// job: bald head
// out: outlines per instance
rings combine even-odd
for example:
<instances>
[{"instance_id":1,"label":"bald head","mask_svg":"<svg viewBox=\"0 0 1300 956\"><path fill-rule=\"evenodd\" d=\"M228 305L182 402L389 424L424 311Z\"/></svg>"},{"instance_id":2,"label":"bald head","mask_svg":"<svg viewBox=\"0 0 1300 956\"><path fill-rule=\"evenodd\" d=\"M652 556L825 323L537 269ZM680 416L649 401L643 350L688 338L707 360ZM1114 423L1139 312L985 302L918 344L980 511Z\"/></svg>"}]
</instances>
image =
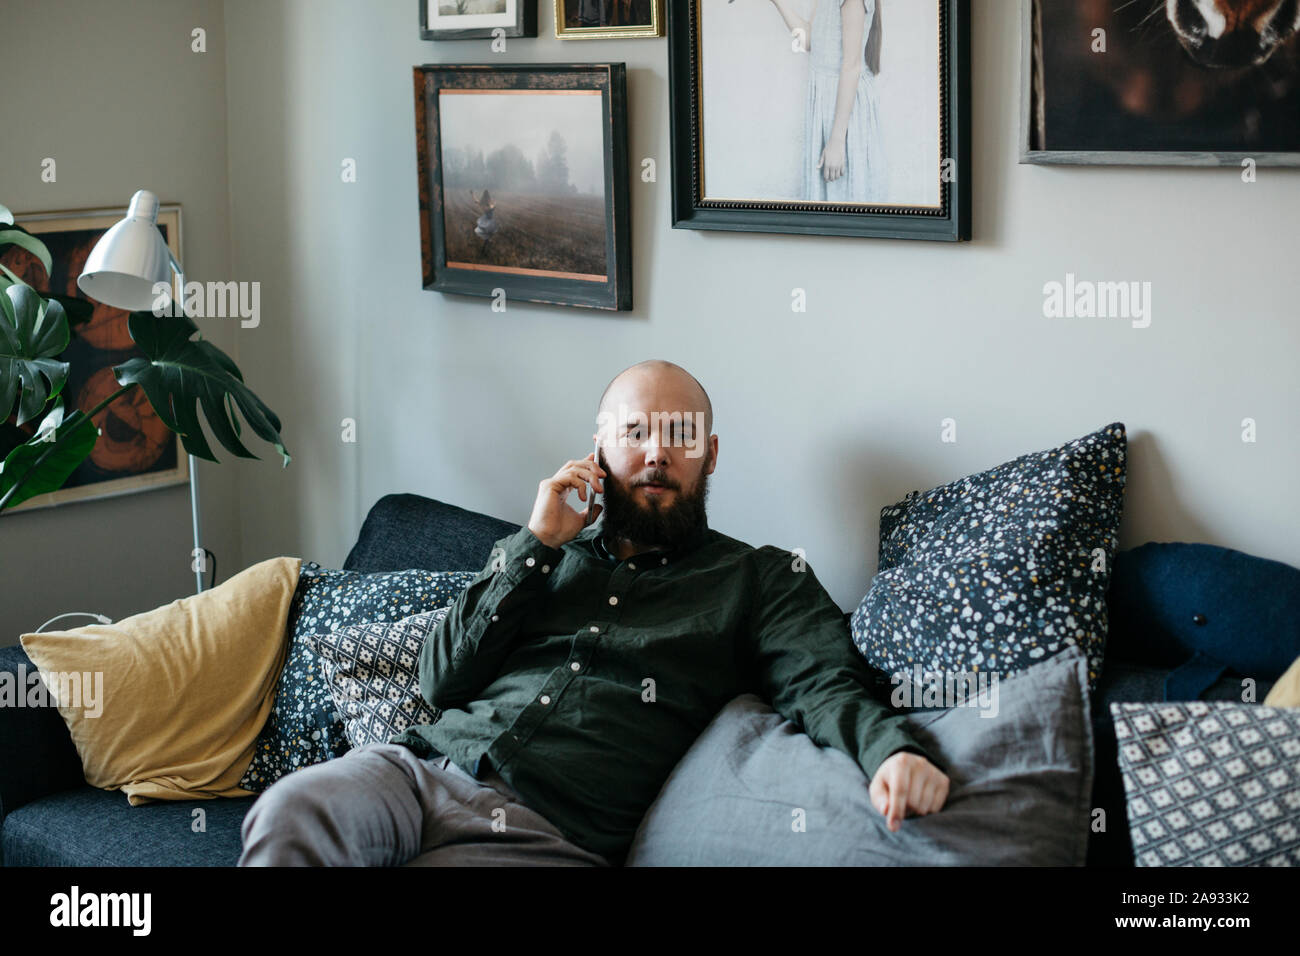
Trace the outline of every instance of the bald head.
<instances>
[{"instance_id":1,"label":"bald head","mask_svg":"<svg viewBox=\"0 0 1300 956\"><path fill-rule=\"evenodd\" d=\"M713 426L713 409L708 394L695 377L674 363L659 358L640 362L625 369L613 378L603 391L597 410L597 422L607 420L614 415L620 402L646 412L661 411L704 412L704 436L712 435ZM685 404L677 403L679 407L667 408L654 401L656 397L674 394L684 396ZM662 406L658 408L649 407L657 404Z\"/></svg>"}]
</instances>

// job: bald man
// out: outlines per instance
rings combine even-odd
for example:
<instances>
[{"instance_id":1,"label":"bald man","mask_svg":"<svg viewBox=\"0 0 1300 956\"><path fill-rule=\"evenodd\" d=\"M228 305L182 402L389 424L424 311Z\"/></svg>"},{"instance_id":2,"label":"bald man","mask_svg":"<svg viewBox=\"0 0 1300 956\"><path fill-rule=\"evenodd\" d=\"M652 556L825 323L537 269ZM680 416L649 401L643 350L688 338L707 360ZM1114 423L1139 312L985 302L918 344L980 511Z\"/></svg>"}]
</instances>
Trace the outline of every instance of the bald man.
<instances>
[{"instance_id":1,"label":"bald man","mask_svg":"<svg viewBox=\"0 0 1300 956\"><path fill-rule=\"evenodd\" d=\"M567 462L540 483L527 526L495 543L491 559L426 640L419 659L421 694L442 713L438 721L286 776L265 792L245 818L242 864L497 864L620 865L643 816L677 762L727 700L747 691L758 693L820 745L840 749L860 763L874 805L896 832L906 816L937 812L946 802L950 780L909 733L904 719L869 691L872 673L853 646L843 614L804 562L773 546L756 548L712 530L706 520L705 499L719 451L710 398L695 377L669 361L650 360L625 369L606 387L597 409L597 452ZM604 495L604 506L588 501L589 487ZM567 504L574 491L587 506L580 511Z\"/></svg>"}]
</instances>

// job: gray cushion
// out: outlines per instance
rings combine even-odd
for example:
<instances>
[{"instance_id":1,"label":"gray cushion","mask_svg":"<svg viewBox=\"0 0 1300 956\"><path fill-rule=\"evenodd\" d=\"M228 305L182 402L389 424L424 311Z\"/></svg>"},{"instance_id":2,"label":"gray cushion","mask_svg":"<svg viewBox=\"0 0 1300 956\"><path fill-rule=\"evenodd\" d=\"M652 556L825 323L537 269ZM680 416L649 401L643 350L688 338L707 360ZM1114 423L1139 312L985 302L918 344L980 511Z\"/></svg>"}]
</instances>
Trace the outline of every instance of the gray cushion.
<instances>
[{"instance_id":1,"label":"gray cushion","mask_svg":"<svg viewBox=\"0 0 1300 956\"><path fill-rule=\"evenodd\" d=\"M915 738L949 768L951 787L945 808L932 815L906 818L897 834L889 832L884 817L870 804L868 780L855 760L839 750L821 748L754 694L742 694L724 707L680 761L641 823L627 859L629 865L1083 865L1086 853L1093 768L1086 656L1075 647L996 685L997 716L985 717L974 705L909 711L908 721ZM806 831L795 832L795 810L805 811Z\"/></svg>"}]
</instances>

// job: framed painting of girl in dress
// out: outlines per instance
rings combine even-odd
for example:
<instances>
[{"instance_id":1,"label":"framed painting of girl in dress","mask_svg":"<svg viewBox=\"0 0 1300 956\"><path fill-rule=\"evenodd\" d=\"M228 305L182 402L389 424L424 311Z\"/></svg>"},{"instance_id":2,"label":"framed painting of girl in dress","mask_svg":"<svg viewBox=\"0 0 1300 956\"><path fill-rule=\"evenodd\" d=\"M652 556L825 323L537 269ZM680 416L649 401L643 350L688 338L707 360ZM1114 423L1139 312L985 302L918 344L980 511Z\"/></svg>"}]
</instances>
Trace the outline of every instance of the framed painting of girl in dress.
<instances>
[{"instance_id":1,"label":"framed painting of girl in dress","mask_svg":"<svg viewBox=\"0 0 1300 956\"><path fill-rule=\"evenodd\" d=\"M675 228L923 239L955 241L970 239L970 0L686 0L668 5L672 155L673 224Z\"/></svg>"}]
</instances>

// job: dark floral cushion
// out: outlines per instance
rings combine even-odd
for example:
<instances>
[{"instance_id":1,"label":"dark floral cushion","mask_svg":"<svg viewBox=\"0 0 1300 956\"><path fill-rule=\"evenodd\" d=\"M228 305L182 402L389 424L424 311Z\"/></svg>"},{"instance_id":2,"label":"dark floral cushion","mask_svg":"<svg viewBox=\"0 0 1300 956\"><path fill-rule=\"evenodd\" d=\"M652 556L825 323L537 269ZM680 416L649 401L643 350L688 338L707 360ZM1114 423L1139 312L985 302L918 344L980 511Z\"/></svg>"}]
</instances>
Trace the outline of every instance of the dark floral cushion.
<instances>
[{"instance_id":1,"label":"dark floral cushion","mask_svg":"<svg viewBox=\"0 0 1300 956\"><path fill-rule=\"evenodd\" d=\"M418 666L420 654L426 639L448 614L450 607L443 608L418 614L393 622L377 622L352 625L332 632L313 635L311 639L323 662L325 672L337 710L343 715L348 741L355 748L374 743L384 743L415 725L436 723L442 711L429 705L420 692Z\"/></svg>"},{"instance_id":2,"label":"dark floral cushion","mask_svg":"<svg viewBox=\"0 0 1300 956\"><path fill-rule=\"evenodd\" d=\"M1105 599L1117 547L1126 473L1126 435L1123 423L1117 423L1048 451L1028 454L990 470L922 493L915 492L880 513L880 570L851 620L853 639L865 659L887 675L911 681L984 673L1008 677L1077 644L1087 654L1089 691L1095 690L1103 659L1108 620Z\"/></svg>"},{"instance_id":3,"label":"dark floral cushion","mask_svg":"<svg viewBox=\"0 0 1300 956\"><path fill-rule=\"evenodd\" d=\"M262 792L287 773L341 756L349 749L344 723L335 704L311 635L366 622L391 622L450 604L474 579L478 571L430 571L417 569L369 574L323 568L315 562L304 562L288 619L289 650L269 717L256 741L253 758L239 785L247 791Z\"/></svg>"}]
</instances>

